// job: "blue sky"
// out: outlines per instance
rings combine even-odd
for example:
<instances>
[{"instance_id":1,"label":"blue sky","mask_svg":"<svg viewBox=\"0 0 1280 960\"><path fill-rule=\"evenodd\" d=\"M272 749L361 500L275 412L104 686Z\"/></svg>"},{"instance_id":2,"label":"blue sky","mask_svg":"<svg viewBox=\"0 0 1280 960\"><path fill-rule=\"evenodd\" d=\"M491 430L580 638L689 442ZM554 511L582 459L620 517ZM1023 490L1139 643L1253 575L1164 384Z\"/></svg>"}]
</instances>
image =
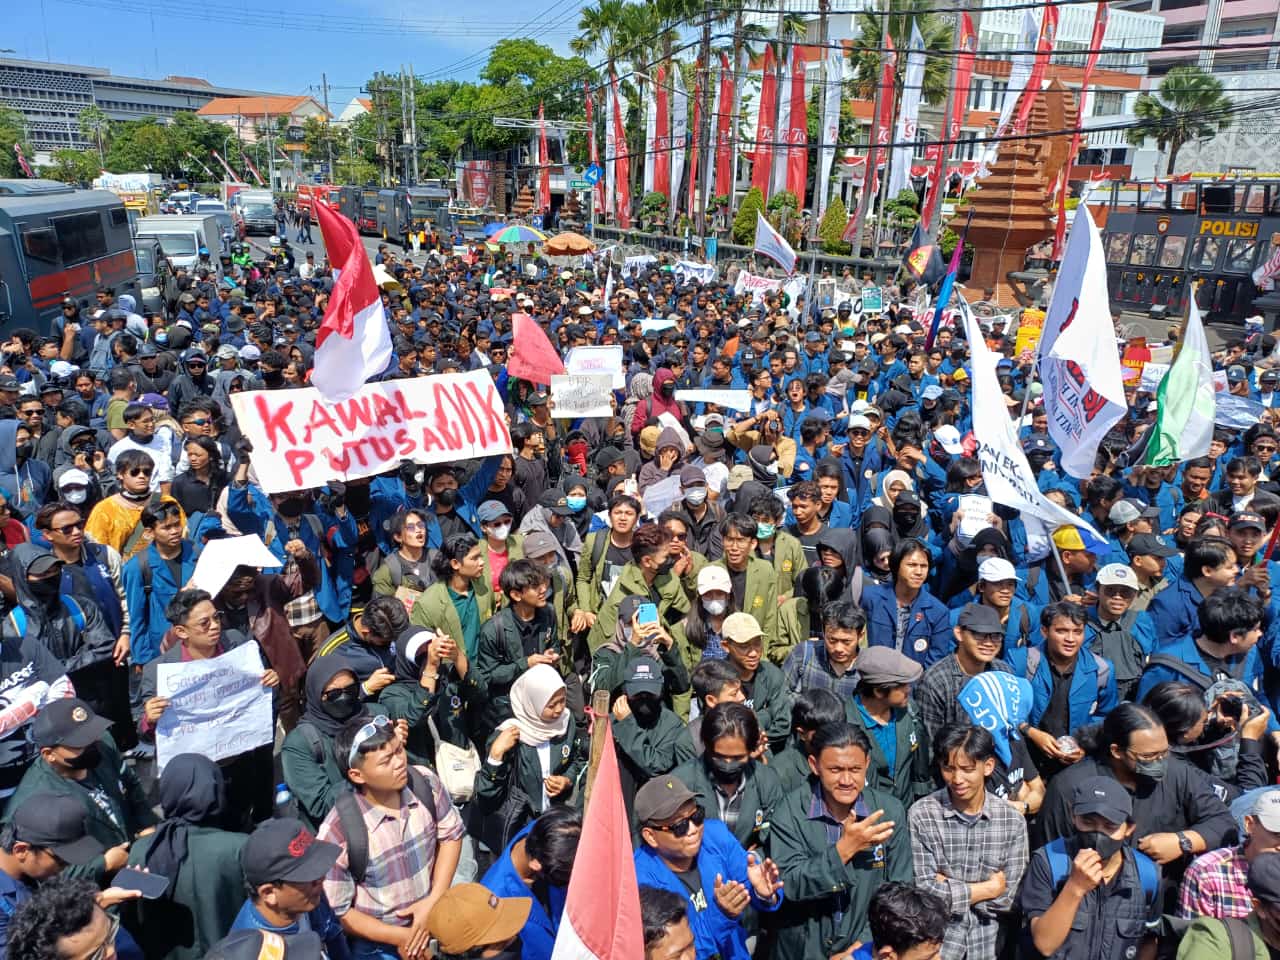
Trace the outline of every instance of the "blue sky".
<instances>
[{"instance_id":1,"label":"blue sky","mask_svg":"<svg viewBox=\"0 0 1280 960\"><path fill-rule=\"evenodd\" d=\"M505 35L531 35L565 54L583 0L482 0L470 4L435 0L282 0L265 4L254 0L208 0L207 4L180 0L31 0L25 3L5 3L4 31L0 31L0 48L13 48L10 56L108 68L113 74L158 78L168 75L197 76L216 84L287 94L319 93L322 71L328 74L331 107L339 110L378 69L394 73L410 62L421 77L472 79L484 60L484 49Z\"/></svg>"}]
</instances>

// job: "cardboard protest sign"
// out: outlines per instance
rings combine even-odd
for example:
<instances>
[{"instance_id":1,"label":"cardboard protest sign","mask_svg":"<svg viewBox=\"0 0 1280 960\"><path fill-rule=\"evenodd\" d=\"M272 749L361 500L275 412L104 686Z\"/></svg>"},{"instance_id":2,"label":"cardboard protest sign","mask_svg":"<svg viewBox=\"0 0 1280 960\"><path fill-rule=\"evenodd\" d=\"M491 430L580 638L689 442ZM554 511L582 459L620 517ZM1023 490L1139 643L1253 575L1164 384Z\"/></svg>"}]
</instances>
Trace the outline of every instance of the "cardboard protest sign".
<instances>
[{"instance_id":1,"label":"cardboard protest sign","mask_svg":"<svg viewBox=\"0 0 1280 960\"><path fill-rule=\"evenodd\" d=\"M514 313L513 318L513 342L508 365L508 375L524 379L536 384L549 384L551 376L565 373L564 365L556 349L534 319L525 313Z\"/></svg>"},{"instance_id":2,"label":"cardboard protest sign","mask_svg":"<svg viewBox=\"0 0 1280 960\"><path fill-rule=\"evenodd\" d=\"M612 417L612 377L607 374L586 375L558 375L551 378L551 398L554 403L553 416L558 418L599 417Z\"/></svg>"},{"instance_id":3,"label":"cardboard protest sign","mask_svg":"<svg viewBox=\"0 0 1280 960\"><path fill-rule=\"evenodd\" d=\"M880 288L871 286L863 288L862 295L863 311L867 313L880 313L883 309L883 294Z\"/></svg>"},{"instance_id":4,"label":"cardboard protest sign","mask_svg":"<svg viewBox=\"0 0 1280 960\"><path fill-rule=\"evenodd\" d=\"M376 475L407 459L419 463L453 462L512 451L502 399L487 371L481 370L367 384L350 399L329 405L314 388L233 394L232 403L238 423L253 446L252 461L260 489L269 494L321 486L331 480L345 480Z\"/></svg>"},{"instance_id":5,"label":"cardboard protest sign","mask_svg":"<svg viewBox=\"0 0 1280 960\"><path fill-rule=\"evenodd\" d=\"M750 410L752 397L750 390L714 389L688 389L675 391L675 400L690 403L710 403L727 409L740 410Z\"/></svg>"},{"instance_id":6,"label":"cardboard protest sign","mask_svg":"<svg viewBox=\"0 0 1280 960\"><path fill-rule=\"evenodd\" d=\"M1044 329L1046 315L1044 311L1029 308L1023 311L1017 327L1014 350L1015 356L1019 356L1025 351L1034 351L1038 344Z\"/></svg>"},{"instance_id":7,"label":"cardboard protest sign","mask_svg":"<svg viewBox=\"0 0 1280 960\"><path fill-rule=\"evenodd\" d=\"M575 375L606 374L611 375L611 389L625 389L626 383L625 379L623 347L619 344L603 346L581 346L573 348L566 357L564 373Z\"/></svg>"},{"instance_id":8,"label":"cardboard protest sign","mask_svg":"<svg viewBox=\"0 0 1280 960\"><path fill-rule=\"evenodd\" d=\"M230 578L236 567L241 565L260 568L273 569L281 566L281 562L266 546L257 534L211 540L201 552L191 579L192 586L206 591L215 598Z\"/></svg>"},{"instance_id":9,"label":"cardboard protest sign","mask_svg":"<svg viewBox=\"0 0 1280 960\"><path fill-rule=\"evenodd\" d=\"M257 642L249 641L216 658L174 663L160 663L157 667L157 695L171 701L156 725L157 768L161 771L173 757L183 753L197 753L216 761L233 757L272 742L274 731L271 690L262 686L261 680L264 670Z\"/></svg>"}]
</instances>

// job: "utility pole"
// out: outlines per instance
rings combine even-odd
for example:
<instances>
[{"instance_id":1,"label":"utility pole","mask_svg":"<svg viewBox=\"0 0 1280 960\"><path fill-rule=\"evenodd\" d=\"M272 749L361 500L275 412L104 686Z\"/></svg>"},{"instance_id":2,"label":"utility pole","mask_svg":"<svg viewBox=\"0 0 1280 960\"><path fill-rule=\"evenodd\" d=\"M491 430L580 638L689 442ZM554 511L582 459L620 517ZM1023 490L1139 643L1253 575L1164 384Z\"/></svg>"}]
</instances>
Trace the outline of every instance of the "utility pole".
<instances>
[{"instance_id":1,"label":"utility pole","mask_svg":"<svg viewBox=\"0 0 1280 960\"><path fill-rule=\"evenodd\" d=\"M826 68L828 53L827 47L829 30L828 18L831 0L819 0L819 81L817 86L818 96L818 139L815 157L816 163L811 167L814 171L814 195L811 207L816 212L812 218L812 239L817 240L821 214L825 209L828 184L819 182L822 166L822 157L826 139L825 112L827 93L826 87L828 80ZM800 207L804 207L802 195L799 199Z\"/></svg>"},{"instance_id":2,"label":"utility pole","mask_svg":"<svg viewBox=\"0 0 1280 960\"><path fill-rule=\"evenodd\" d=\"M706 187L714 181L707 174L714 169L715 164L711 148L711 132L715 127L715 121L711 115L712 104L711 33L712 10L710 0L704 2L704 19L701 42L702 85L701 89L702 103L700 111L700 129L693 133L698 139L702 168L699 172L701 185L691 181L688 188L697 192L694 202L696 229L699 238L705 241L707 231L706 202L709 191Z\"/></svg>"},{"instance_id":3,"label":"utility pole","mask_svg":"<svg viewBox=\"0 0 1280 960\"><path fill-rule=\"evenodd\" d=\"M416 78L412 63L410 63L407 81L408 85L409 108L409 125L412 163L412 174L411 185L416 185L419 181L419 166L418 145L416 123Z\"/></svg>"},{"instance_id":4,"label":"utility pole","mask_svg":"<svg viewBox=\"0 0 1280 960\"><path fill-rule=\"evenodd\" d=\"M336 177L334 167L332 136L332 117L330 113L327 78L327 74L322 72L323 105L326 114L325 127L325 134L328 168L328 182L336 182Z\"/></svg>"},{"instance_id":5,"label":"utility pole","mask_svg":"<svg viewBox=\"0 0 1280 960\"><path fill-rule=\"evenodd\" d=\"M404 65L402 63L400 78L401 134L400 139L399 150L403 160L402 182L406 184L410 181L409 162L406 148L409 134L409 126L407 108L407 84Z\"/></svg>"},{"instance_id":6,"label":"utility pole","mask_svg":"<svg viewBox=\"0 0 1280 960\"><path fill-rule=\"evenodd\" d=\"M269 175L268 188L274 191L276 182L274 156L274 150L272 132L272 120L264 110L264 124L266 128L268 152Z\"/></svg>"}]
</instances>

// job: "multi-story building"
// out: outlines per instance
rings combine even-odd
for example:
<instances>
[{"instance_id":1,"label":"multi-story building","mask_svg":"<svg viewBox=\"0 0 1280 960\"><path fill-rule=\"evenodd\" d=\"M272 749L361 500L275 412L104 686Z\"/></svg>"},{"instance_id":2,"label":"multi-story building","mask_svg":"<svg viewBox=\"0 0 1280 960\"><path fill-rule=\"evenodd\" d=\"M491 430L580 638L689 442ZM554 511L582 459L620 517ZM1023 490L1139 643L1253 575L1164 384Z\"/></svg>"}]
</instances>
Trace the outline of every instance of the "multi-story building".
<instances>
[{"instance_id":1,"label":"multi-story building","mask_svg":"<svg viewBox=\"0 0 1280 960\"><path fill-rule=\"evenodd\" d=\"M1280 0L1124 0L1119 5L1130 11L1143 11L1160 17L1164 24L1161 47L1150 54L1150 73L1154 76L1162 75L1174 66L1193 65L1218 73L1249 72L1276 69L1280 64L1280 50L1273 44L1273 38L1280 34Z\"/></svg>"},{"instance_id":2,"label":"multi-story building","mask_svg":"<svg viewBox=\"0 0 1280 960\"><path fill-rule=\"evenodd\" d=\"M111 120L134 120L150 117L167 119L181 112L193 112L216 98L226 96L240 97L258 95L256 91L217 87L202 79L172 76L159 80L114 75L108 69L0 57L0 105L16 110L23 118L26 137L35 150L37 163L48 162L48 154L59 148L86 148L91 145L80 129L79 116L86 107L97 106Z\"/></svg>"},{"instance_id":3,"label":"multi-story building","mask_svg":"<svg viewBox=\"0 0 1280 960\"><path fill-rule=\"evenodd\" d=\"M242 142L252 143L261 137L265 123L283 124L287 127L299 127L310 117L322 118L326 116L324 109L313 97L303 95L291 96L262 95L246 97L219 97L203 105L196 111L197 115L207 120L227 125Z\"/></svg>"}]
</instances>

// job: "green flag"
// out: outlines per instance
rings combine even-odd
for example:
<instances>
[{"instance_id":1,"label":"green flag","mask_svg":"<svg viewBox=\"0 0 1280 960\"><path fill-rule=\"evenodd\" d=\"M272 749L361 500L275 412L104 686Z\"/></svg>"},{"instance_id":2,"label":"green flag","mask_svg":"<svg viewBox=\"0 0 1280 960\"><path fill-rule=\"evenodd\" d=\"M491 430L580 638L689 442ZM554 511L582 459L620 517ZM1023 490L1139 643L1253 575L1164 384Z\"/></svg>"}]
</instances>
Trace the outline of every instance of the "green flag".
<instances>
[{"instance_id":1,"label":"green flag","mask_svg":"<svg viewBox=\"0 0 1280 960\"><path fill-rule=\"evenodd\" d=\"M1213 434L1216 404L1212 361L1199 310L1193 292L1179 352L1160 383L1157 392L1158 409L1144 460L1146 464L1159 466L1171 464L1207 455Z\"/></svg>"}]
</instances>

